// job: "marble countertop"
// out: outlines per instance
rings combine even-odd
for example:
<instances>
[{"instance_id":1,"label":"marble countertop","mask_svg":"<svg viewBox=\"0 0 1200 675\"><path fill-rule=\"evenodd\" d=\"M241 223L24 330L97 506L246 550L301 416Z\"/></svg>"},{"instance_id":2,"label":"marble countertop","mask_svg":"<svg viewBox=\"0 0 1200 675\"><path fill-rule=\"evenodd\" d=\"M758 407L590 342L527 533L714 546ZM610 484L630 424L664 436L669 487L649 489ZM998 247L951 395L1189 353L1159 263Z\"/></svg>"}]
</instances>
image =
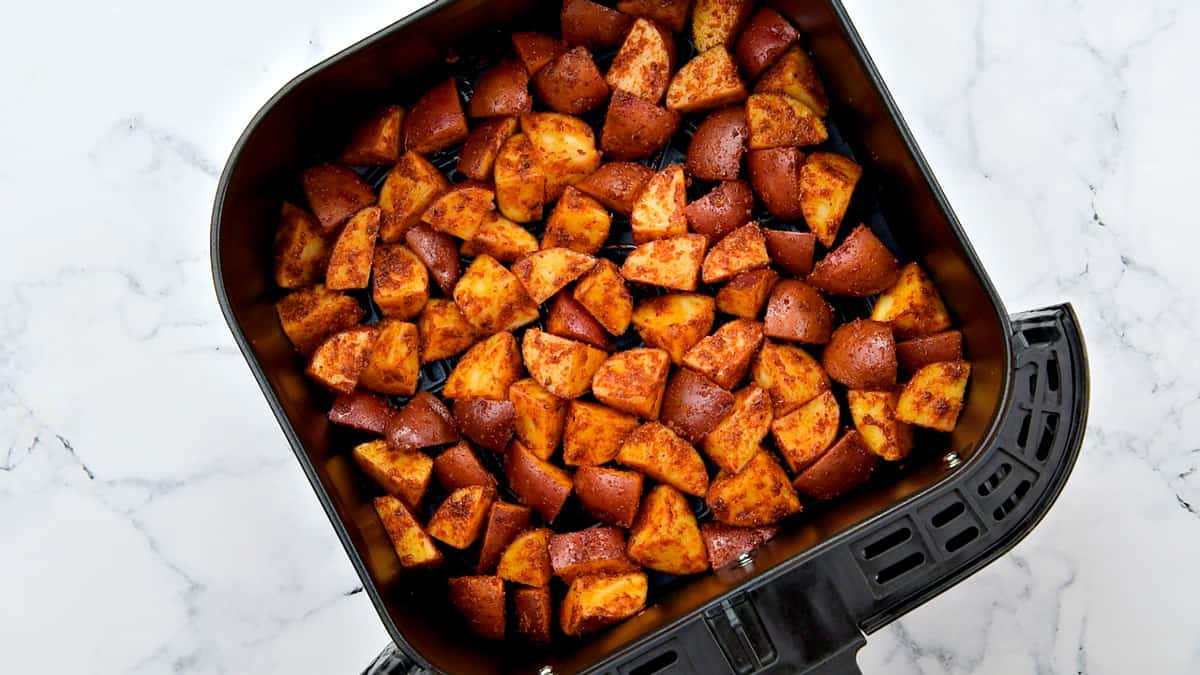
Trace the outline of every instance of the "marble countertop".
<instances>
[{"instance_id":1,"label":"marble countertop","mask_svg":"<svg viewBox=\"0 0 1200 675\"><path fill-rule=\"evenodd\" d=\"M239 132L257 109L286 79L418 6L419 2L367 0L335 8L316 0L252 3L217 0L201 5L132 0L121 3L26 3L19 19L1 20L0 193L5 244L0 249L0 634L0 670L23 673L352 673L367 663L389 639L219 315L209 274L208 219L217 176ZM1014 0L1006 3L846 0L850 13L1010 310L1030 309L1066 300L1075 304L1087 338L1092 370L1091 423L1078 467L1054 509L1035 531L1004 558L870 639L859 660L866 673L1200 673L1200 582L1200 387L1198 233L1186 194L1200 185L1200 96L1193 85L1200 60L1200 4L1183 0Z\"/></svg>"}]
</instances>

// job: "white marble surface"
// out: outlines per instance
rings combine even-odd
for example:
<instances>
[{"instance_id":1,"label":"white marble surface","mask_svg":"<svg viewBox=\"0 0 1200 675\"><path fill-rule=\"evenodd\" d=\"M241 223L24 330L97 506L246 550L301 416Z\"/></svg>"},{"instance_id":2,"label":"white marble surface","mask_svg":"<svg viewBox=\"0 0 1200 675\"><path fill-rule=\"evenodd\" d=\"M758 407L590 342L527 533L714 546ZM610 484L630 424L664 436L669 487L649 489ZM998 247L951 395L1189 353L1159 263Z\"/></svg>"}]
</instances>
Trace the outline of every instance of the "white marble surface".
<instances>
[{"instance_id":1,"label":"white marble surface","mask_svg":"<svg viewBox=\"0 0 1200 675\"><path fill-rule=\"evenodd\" d=\"M217 174L246 120L289 77L419 4L377 0L335 6L326 2L64 3L53 1L0 7L0 223L0 670L12 673L356 673L388 638L227 332L212 293L207 250L208 218ZM1007 557L871 639L859 660L867 673L1200 673L1200 514L1200 387L1197 234L1191 194L1200 183L1200 96L1194 87L1200 56L1200 4L1183 0L1014 0L1004 3L847 0L848 8L1009 308L1018 311L1064 300L1074 301L1087 335L1093 380L1090 430L1079 465L1057 505L1037 530Z\"/></svg>"}]
</instances>

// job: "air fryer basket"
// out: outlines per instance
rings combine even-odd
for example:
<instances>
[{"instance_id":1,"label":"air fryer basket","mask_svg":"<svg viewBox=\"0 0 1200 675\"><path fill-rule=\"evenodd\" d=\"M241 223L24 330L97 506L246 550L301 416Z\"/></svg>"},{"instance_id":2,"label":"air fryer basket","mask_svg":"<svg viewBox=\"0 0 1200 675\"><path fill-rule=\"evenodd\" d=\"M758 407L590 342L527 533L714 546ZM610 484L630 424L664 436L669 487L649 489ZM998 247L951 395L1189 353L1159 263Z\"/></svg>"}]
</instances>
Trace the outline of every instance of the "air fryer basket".
<instances>
[{"instance_id":1,"label":"air fryer basket","mask_svg":"<svg viewBox=\"0 0 1200 675\"><path fill-rule=\"evenodd\" d=\"M685 579L656 578L649 608L637 617L587 640L563 641L545 650L487 643L468 635L427 573L401 571L347 450L357 437L326 422L329 395L310 383L275 318L274 303L281 295L271 282L270 242L280 199L298 200L299 170L338 152L356 115L380 103L409 102L434 81L454 74L464 88L505 43L508 30L555 29L558 3L529 0L442 0L298 76L264 106L236 145L218 187L212 230L213 273L218 297L231 329L394 642L368 669L372 673L443 671L458 673L538 672L653 673L740 673L851 670L863 637L961 580L1006 551L1039 521L1062 488L1080 446L1087 412L1087 366L1081 334L1069 305L1008 317L837 0L783 0L768 2L801 26L833 101L830 147L854 157L866 169L847 218L868 224L904 260L918 260L931 273L964 335L964 348L974 367L966 408L953 435L925 437L911 459L832 507L811 509L738 567ZM423 371L422 387L437 389L452 363L442 361ZM680 160L684 147L672 146L648 163L658 166ZM836 307L844 317L863 316L869 305L845 301ZM443 169L454 166L452 153L433 158ZM626 248L617 240L606 253L618 258ZM383 171L365 175L378 185Z\"/></svg>"}]
</instances>

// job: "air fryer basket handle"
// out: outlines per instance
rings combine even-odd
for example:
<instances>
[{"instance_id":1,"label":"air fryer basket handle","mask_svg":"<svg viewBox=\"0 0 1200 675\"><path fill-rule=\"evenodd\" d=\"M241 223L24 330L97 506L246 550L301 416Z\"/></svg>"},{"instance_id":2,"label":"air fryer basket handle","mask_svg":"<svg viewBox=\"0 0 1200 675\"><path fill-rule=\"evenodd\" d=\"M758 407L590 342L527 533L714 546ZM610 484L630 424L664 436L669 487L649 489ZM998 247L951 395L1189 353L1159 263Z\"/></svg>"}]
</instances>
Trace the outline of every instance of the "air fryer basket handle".
<instances>
[{"instance_id":1,"label":"air fryer basket handle","mask_svg":"<svg viewBox=\"0 0 1200 675\"><path fill-rule=\"evenodd\" d=\"M604 665L603 672L624 674L633 670L658 675L701 673L746 675L763 671L830 675L859 674L855 658L867 635L904 615L1006 553L1041 520L1065 485L1081 447L1088 409L1089 385L1085 345L1073 310L1068 303L1013 316L1011 394L994 446L979 449L979 460L867 529L765 584L721 600L667 634ZM391 644L364 672L369 675L415 674L427 672ZM947 470L956 468L957 457L948 456Z\"/></svg>"}]
</instances>

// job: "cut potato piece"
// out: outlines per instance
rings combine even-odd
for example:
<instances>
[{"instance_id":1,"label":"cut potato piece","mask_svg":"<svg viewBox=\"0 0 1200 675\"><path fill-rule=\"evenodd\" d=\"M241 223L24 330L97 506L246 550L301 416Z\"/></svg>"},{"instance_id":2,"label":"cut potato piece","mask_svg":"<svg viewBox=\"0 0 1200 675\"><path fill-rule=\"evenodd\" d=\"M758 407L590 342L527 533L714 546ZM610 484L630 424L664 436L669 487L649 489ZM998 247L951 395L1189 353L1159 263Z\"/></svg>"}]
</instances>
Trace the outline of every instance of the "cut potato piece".
<instances>
[{"instance_id":1,"label":"cut potato piece","mask_svg":"<svg viewBox=\"0 0 1200 675\"><path fill-rule=\"evenodd\" d=\"M637 305L632 317L632 322L636 330L647 345L665 350L670 355L672 363L681 364L685 353L708 333L714 323L715 313L715 301L709 296L691 293L673 293L650 298Z\"/></svg>"},{"instance_id":2,"label":"cut potato piece","mask_svg":"<svg viewBox=\"0 0 1200 675\"><path fill-rule=\"evenodd\" d=\"M422 220L435 229L463 240L469 240L475 237L484 215L494 209L494 192L487 188L468 183L464 183L453 188L434 201L422 216Z\"/></svg>"},{"instance_id":3,"label":"cut potato piece","mask_svg":"<svg viewBox=\"0 0 1200 675\"><path fill-rule=\"evenodd\" d=\"M480 226L473 239L463 243L461 252L465 256L489 255L500 261L513 262L537 250L538 244L536 237L522 226L510 220L496 211L492 211L483 216Z\"/></svg>"},{"instance_id":4,"label":"cut potato piece","mask_svg":"<svg viewBox=\"0 0 1200 675\"><path fill-rule=\"evenodd\" d=\"M403 127L404 145L406 150L424 154L428 154L446 149L465 140L468 135L468 126L454 78L449 78L428 90L412 107L405 119Z\"/></svg>"},{"instance_id":5,"label":"cut potato piece","mask_svg":"<svg viewBox=\"0 0 1200 675\"><path fill-rule=\"evenodd\" d=\"M596 527L583 530L552 535L549 544L549 553L554 574L562 578L565 582L570 583L577 578L587 576L616 574L634 571L638 568L627 557L624 533L615 527Z\"/></svg>"},{"instance_id":6,"label":"cut potato piece","mask_svg":"<svg viewBox=\"0 0 1200 675\"><path fill-rule=\"evenodd\" d=\"M534 74L560 54L565 52L567 48L563 42L556 38L542 33L526 32L514 32L511 37L515 52L529 73Z\"/></svg>"},{"instance_id":7,"label":"cut potato piece","mask_svg":"<svg viewBox=\"0 0 1200 675\"><path fill-rule=\"evenodd\" d=\"M384 319L375 325L377 337L370 351L366 366L359 377L358 386L384 394L411 396L416 392L420 369L418 329L416 325L394 319Z\"/></svg>"},{"instance_id":8,"label":"cut potato piece","mask_svg":"<svg viewBox=\"0 0 1200 675\"><path fill-rule=\"evenodd\" d=\"M885 324L868 320L855 320L840 326L834 331L822 357L822 364L830 377L852 389L885 390L891 389L896 383L898 367L894 341L890 327Z\"/></svg>"},{"instance_id":9,"label":"cut potato piece","mask_svg":"<svg viewBox=\"0 0 1200 675\"><path fill-rule=\"evenodd\" d=\"M700 270L706 246L706 237L698 234L687 234L647 242L638 246L627 256L622 267L622 276L629 281L676 290L691 291L696 289Z\"/></svg>"},{"instance_id":10,"label":"cut potato piece","mask_svg":"<svg viewBox=\"0 0 1200 675\"><path fill-rule=\"evenodd\" d=\"M829 100L815 66L807 54L797 45L792 45L760 78L754 89L755 93L784 93L800 101L818 115L825 118L829 112Z\"/></svg>"},{"instance_id":11,"label":"cut potato piece","mask_svg":"<svg viewBox=\"0 0 1200 675\"><path fill-rule=\"evenodd\" d=\"M814 152L807 157L800 170L801 203L805 220L809 228L825 247L831 247L836 239L838 230L849 206L852 194L862 173L861 167L851 159L835 154L823 152Z\"/></svg>"},{"instance_id":12,"label":"cut potato piece","mask_svg":"<svg viewBox=\"0 0 1200 675\"><path fill-rule=\"evenodd\" d=\"M669 355L661 349L641 348L619 352L607 358L595 373L591 383L593 394L599 401L619 410L648 419L658 418L670 363Z\"/></svg>"},{"instance_id":13,"label":"cut potato piece","mask_svg":"<svg viewBox=\"0 0 1200 675\"><path fill-rule=\"evenodd\" d=\"M574 185L580 191L596 199L609 208L626 216L631 216L634 203L646 184L654 174L652 170L640 164L629 162L610 162L602 165L597 170Z\"/></svg>"},{"instance_id":14,"label":"cut potato piece","mask_svg":"<svg viewBox=\"0 0 1200 675\"><path fill-rule=\"evenodd\" d=\"M766 230L765 234L768 251L773 263L777 265L785 271L799 278L803 278L811 271L815 249L816 238L812 233L780 230Z\"/></svg>"},{"instance_id":15,"label":"cut potato piece","mask_svg":"<svg viewBox=\"0 0 1200 675\"><path fill-rule=\"evenodd\" d=\"M902 268L896 282L877 298L871 316L872 320L883 322L891 326L898 340L906 340L946 330L951 326L950 319L944 304L934 284L917 263L909 263Z\"/></svg>"},{"instance_id":16,"label":"cut potato piece","mask_svg":"<svg viewBox=\"0 0 1200 675\"><path fill-rule=\"evenodd\" d=\"M552 600L549 586L542 587L522 587L513 589L513 609L516 619L517 632L530 642L541 645L548 644L552 638Z\"/></svg>"},{"instance_id":17,"label":"cut potato piece","mask_svg":"<svg viewBox=\"0 0 1200 675\"><path fill-rule=\"evenodd\" d=\"M798 476L793 482L794 487L802 494L818 500L829 500L842 495L865 482L870 477L878 463L878 458L867 449L858 431L849 431L829 450L816 462Z\"/></svg>"},{"instance_id":18,"label":"cut potato piece","mask_svg":"<svg viewBox=\"0 0 1200 675\"><path fill-rule=\"evenodd\" d=\"M559 337L531 327L525 332L522 343L522 355L530 376L554 395L566 399L578 398L591 388L593 376L608 356L605 352L583 343Z\"/></svg>"},{"instance_id":19,"label":"cut potato piece","mask_svg":"<svg viewBox=\"0 0 1200 675\"><path fill-rule=\"evenodd\" d=\"M601 137L601 148L607 158L624 160L649 158L668 144L677 131L682 119L679 113L659 106L649 101L622 91L615 91L607 111Z\"/></svg>"},{"instance_id":20,"label":"cut potato piece","mask_svg":"<svg viewBox=\"0 0 1200 675\"><path fill-rule=\"evenodd\" d=\"M419 352L422 364L446 358L465 351L480 338L478 330L467 321L455 302L443 299L431 299L421 313L417 323L420 346Z\"/></svg>"},{"instance_id":21,"label":"cut potato piece","mask_svg":"<svg viewBox=\"0 0 1200 675\"><path fill-rule=\"evenodd\" d=\"M411 319L419 314L429 298L429 277L426 266L403 244L385 244L377 248L374 256L372 298L384 316L404 320Z\"/></svg>"},{"instance_id":22,"label":"cut potato piece","mask_svg":"<svg viewBox=\"0 0 1200 675\"><path fill-rule=\"evenodd\" d=\"M510 488L520 501L537 511L546 523L552 523L570 494L572 487L572 479L564 470L534 455L519 441L513 441L505 455L504 469Z\"/></svg>"},{"instance_id":23,"label":"cut potato piece","mask_svg":"<svg viewBox=\"0 0 1200 675\"><path fill-rule=\"evenodd\" d=\"M492 178L494 163L504 144L517 130L519 121L514 117L504 117L485 121L471 131L459 155L457 162L457 170L472 180L487 181Z\"/></svg>"},{"instance_id":24,"label":"cut potato piece","mask_svg":"<svg viewBox=\"0 0 1200 675\"><path fill-rule=\"evenodd\" d=\"M775 419L770 427L777 446L792 472L802 471L817 460L832 445L838 434L841 414L839 406L831 391L826 391L785 416Z\"/></svg>"},{"instance_id":25,"label":"cut potato piece","mask_svg":"<svg viewBox=\"0 0 1200 675\"><path fill-rule=\"evenodd\" d=\"M769 525L801 510L801 504L783 469L768 451L760 449L738 473L721 473L713 481L705 500L717 521L731 525L746 527Z\"/></svg>"},{"instance_id":26,"label":"cut potato piece","mask_svg":"<svg viewBox=\"0 0 1200 675\"><path fill-rule=\"evenodd\" d=\"M703 197L688 204L684 213L692 230L707 237L710 242L719 241L739 227L749 223L754 205L754 195L749 185L745 181L734 180L723 182Z\"/></svg>"},{"instance_id":27,"label":"cut potato piece","mask_svg":"<svg viewBox=\"0 0 1200 675\"><path fill-rule=\"evenodd\" d=\"M809 344L823 344L829 342L833 329L833 308L816 289L801 281L789 279L779 282L772 291L767 307L764 324L764 332L768 337Z\"/></svg>"},{"instance_id":28,"label":"cut potato piece","mask_svg":"<svg viewBox=\"0 0 1200 675\"><path fill-rule=\"evenodd\" d=\"M472 631L485 639L503 640L505 632L505 595L504 582L497 576L468 576L466 577L453 577L448 580L449 597L451 602L465 618Z\"/></svg>"},{"instance_id":29,"label":"cut potato piece","mask_svg":"<svg viewBox=\"0 0 1200 675\"><path fill-rule=\"evenodd\" d=\"M532 510L525 506L506 503L498 499L492 502L480 549L477 573L486 574L494 572L502 556L509 545L518 535L529 528ZM494 478L491 483L482 483L486 485L495 485Z\"/></svg>"},{"instance_id":30,"label":"cut potato piece","mask_svg":"<svg viewBox=\"0 0 1200 675\"><path fill-rule=\"evenodd\" d=\"M688 368L677 369L669 379L664 393L659 420L683 438L694 444L699 442L731 411L734 395L708 378Z\"/></svg>"},{"instance_id":31,"label":"cut potato piece","mask_svg":"<svg viewBox=\"0 0 1200 675\"><path fill-rule=\"evenodd\" d=\"M829 379L817 361L805 351L797 347L767 341L752 364L751 375L755 382L770 393L776 418L781 417L807 402L830 387Z\"/></svg>"},{"instance_id":32,"label":"cut potato piece","mask_svg":"<svg viewBox=\"0 0 1200 675\"><path fill-rule=\"evenodd\" d=\"M818 145L828 139L828 132L822 120L802 103L784 94L768 93L751 95L747 100L746 110L749 133L748 143L751 150L796 146Z\"/></svg>"},{"instance_id":33,"label":"cut potato piece","mask_svg":"<svg viewBox=\"0 0 1200 675\"><path fill-rule=\"evenodd\" d=\"M501 213L510 220L521 223L539 220L542 216L542 209L547 200L546 171L536 155L534 146L527 134L514 134L504 143L494 163L494 171L496 202Z\"/></svg>"},{"instance_id":34,"label":"cut potato piece","mask_svg":"<svg viewBox=\"0 0 1200 675\"><path fill-rule=\"evenodd\" d=\"M522 532L513 540L504 552L498 564L497 576L507 581L534 587L547 586L552 578L552 572L548 550L551 530L546 527Z\"/></svg>"},{"instance_id":35,"label":"cut potato piece","mask_svg":"<svg viewBox=\"0 0 1200 675\"><path fill-rule=\"evenodd\" d=\"M896 419L897 395L890 391L869 391L849 390L847 396L851 417L866 446L875 454L888 461L895 461L905 458L913 447L913 429L911 425Z\"/></svg>"},{"instance_id":36,"label":"cut potato piece","mask_svg":"<svg viewBox=\"0 0 1200 675\"><path fill-rule=\"evenodd\" d=\"M718 569L748 554L775 536L780 529L773 525L743 528L711 521L701 525L701 534L713 569Z\"/></svg>"},{"instance_id":37,"label":"cut potato piece","mask_svg":"<svg viewBox=\"0 0 1200 675\"><path fill-rule=\"evenodd\" d=\"M739 177L742 157L745 153L748 134L744 105L725 108L711 113L700 123L693 134L688 146L686 160L687 173L692 177L704 180L716 180L733 181Z\"/></svg>"},{"instance_id":38,"label":"cut potato piece","mask_svg":"<svg viewBox=\"0 0 1200 675\"><path fill-rule=\"evenodd\" d=\"M353 450L353 456L357 464L369 477L390 494L399 497L410 509L417 509L431 481L433 469L433 460L422 452L403 452L389 449L385 440L380 439L355 446Z\"/></svg>"},{"instance_id":39,"label":"cut potato piece","mask_svg":"<svg viewBox=\"0 0 1200 675\"><path fill-rule=\"evenodd\" d=\"M582 506L592 515L603 522L620 527L628 528L632 525L639 506L643 484L642 475L636 472L596 466L582 466L574 473L574 491Z\"/></svg>"},{"instance_id":40,"label":"cut potato piece","mask_svg":"<svg viewBox=\"0 0 1200 675\"><path fill-rule=\"evenodd\" d=\"M702 440L701 447L708 456L723 472L734 473L739 472L758 450L762 441L768 434L773 417L769 394L759 386L752 384L735 393L732 411Z\"/></svg>"},{"instance_id":41,"label":"cut potato piece","mask_svg":"<svg viewBox=\"0 0 1200 675\"><path fill-rule=\"evenodd\" d=\"M632 320L633 300L618 267L612 261L600 259L592 270L579 279L572 296L612 335L619 336L626 332Z\"/></svg>"},{"instance_id":42,"label":"cut potato piece","mask_svg":"<svg viewBox=\"0 0 1200 675\"><path fill-rule=\"evenodd\" d=\"M583 342L610 353L614 346L605 329L595 317L567 291L562 291L554 297L545 321L545 330L553 335Z\"/></svg>"},{"instance_id":43,"label":"cut potato piece","mask_svg":"<svg viewBox=\"0 0 1200 675\"><path fill-rule=\"evenodd\" d=\"M558 247L563 247L586 254L595 254L609 237L611 217L602 204L573 187L566 187L562 195L549 216L540 247L547 249Z\"/></svg>"},{"instance_id":44,"label":"cut potato piece","mask_svg":"<svg viewBox=\"0 0 1200 675\"><path fill-rule=\"evenodd\" d=\"M719 45L729 46L733 43L741 26L749 16L753 6L752 0L696 0L692 13L692 37L696 50L702 52Z\"/></svg>"},{"instance_id":45,"label":"cut potato piece","mask_svg":"<svg viewBox=\"0 0 1200 675\"><path fill-rule=\"evenodd\" d=\"M697 522L684 495L669 485L658 485L652 489L644 499L636 521L630 533L627 551L630 558L644 567L675 575L694 574L707 570L709 566L706 552Z\"/></svg>"},{"instance_id":46,"label":"cut potato piece","mask_svg":"<svg viewBox=\"0 0 1200 675\"><path fill-rule=\"evenodd\" d=\"M758 317L767 301L768 297L779 280L779 275L771 269L761 269L738 274L719 290L716 296L716 306L719 311L742 318L752 320Z\"/></svg>"},{"instance_id":47,"label":"cut potato piece","mask_svg":"<svg viewBox=\"0 0 1200 675\"><path fill-rule=\"evenodd\" d=\"M563 460L565 464L575 466L596 466L604 464L614 459L627 435L640 425L635 417L600 404L572 400L568 405L563 438Z\"/></svg>"},{"instance_id":48,"label":"cut potato piece","mask_svg":"<svg viewBox=\"0 0 1200 675\"><path fill-rule=\"evenodd\" d=\"M634 23L612 63L605 77L607 83L614 91L622 91L656 105L665 95L670 78L673 58L673 46L672 37L650 21L639 17Z\"/></svg>"},{"instance_id":49,"label":"cut potato piece","mask_svg":"<svg viewBox=\"0 0 1200 675\"><path fill-rule=\"evenodd\" d=\"M321 286L292 292L275 304L282 330L297 351L304 355L309 355L331 334L353 327L361 320L365 312L355 299L341 293L330 291Z\"/></svg>"},{"instance_id":50,"label":"cut potato piece","mask_svg":"<svg viewBox=\"0 0 1200 675\"><path fill-rule=\"evenodd\" d=\"M723 388L730 389L737 385L745 376L755 355L763 343L763 333L761 324L752 320L736 319L721 326L713 334L702 339L684 354L683 364L707 376Z\"/></svg>"},{"instance_id":51,"label":"cut potato piece","mask_svg":"<svg viewBox=\"0 0 1200 675\"><path fill-rule=\"evenodd\" d=\"M454 289L453 297L466 319L477 328L487 334L514 329L537 320L539 316L537 305L529 297L519 279L495 259L487 255L479 255L468 268Z\"/></svg>"},{"instance_id":52,"label":"cut potato piece","mask_svg":"<svg viewBox=\"0 0 1200 675\"><path fill-rule=\"evenodd\" d=\"M508 400L499 401L480 398L460 398L453 401L453 414L457 427L466 437L481 447L496 452L503 452L514 432L515 424L514 405Z\"/></svg>"},{"instance_id":53,"label":"cut potato piece","mask_svg":"<svg viewBox=\"0 0 1200 675\"><path fill-rule=\"evenodd\" d=\"M336 228L357 212L376 203L375 191L352 170L343 166L327 163L305 170L302 175L302 185L311 211L326 231Z\"/></svg>"},{"instance_id":54,"label":"cut potato piece","mask_svg":"<svg viewBox=\"0 0 1200 675\"><path fill-rule=\"evenodd\" d=\"M442 563L443 557L433 540L424 531L412 513L400 499L389 495L375 498L373 504L403 568L413 569L435 567Z\"/></svg>"},{"instance_id":55,"label":"cut potato piece","mask_svg":"<svg viewBox=\"0 0 1200 675\"><path fill-rule=\"evenodd\" d=\"M744 100L748 93L738 73L732 58L724 46L717 46L699 54L681 68L673 77L667 91L666 104L669 109L685 113L693 113L717 108Z\"/></svg>"},{"instance_id":56,"label":"cut potato piece","mask_svg":"<svg viewBox=\"0 0 1200 675\"><path fill-rule=\"evenodd\" d=\"M598 108L609 96L609 88L587 48L580 46L561 54L534 75L534 87L539 97L551 110L568 114L582 114Z\"/></svg>"},{"instance_id":57,"label":"cut potato piece","mask_svg":"<svg viewBox=\"0 0 1200 675\"><path fill-rule=\"evenodd\" d=\"M356 129L341 156L340 161L345 164L362 166L373 165L386 165L395 163L399 158L400 154L402 121L405 113L404 107L392 105L364 120Z\"/></svg>"},{"instance_id":58,"label":"cut potato piece","mask_svg":"<svg viewBox=\"0 0 1200 675\"><path fill-rule=\"evenodd\" d=\"M489 511L496 495L495 488L475 485L458 489L451 493L435 512L427 525L429 535L455 548L464 549L471 545L481 534Z\"/></svg>"},{"instance_id":59,"label":"cut potato piece","mask_svg":"<svg viewBox=\"0 0 1200 675\"><path fill-rule=\"evenodd\" d=\"M946 432L953 431L962 407L971 366L967 361L935 363L922 367L901 390L896 410L896 418L901 421Z\"/></svg>"},{"instance_id":60,"label":"cut potato piece","mask_svg":"<svg viewBox=\"0 0 1200 675\"><path fill-rule=\"evenodd\" d=\"M561 440L566 420L567 402L552 394L533 379L525 379L516 382L509 388L509 399L512 403L515 416L515 431L532 453L543 459L547 459L551 456Z\"/></svg>"},{"instance_id":61,"label":"cut potato piece","mask_svg":"<svg viewBox=\"0 0 1200 675\"><path fill-rule=\"evenodd\" d=\"M421 216L433 201L450 188L450 184L438 169L416 152L406 152L389 172L381 189L379 200L382 216L380 235L384 242L395 242L402 238L406 231L420 220Z\"/></svg>"},{"instance_id":62,"label":"cut potato piece","mask_svg":"<svg viewBox=\"0 0 1200 675\"><path fill-rule=\"evenodd\" d=\"M619 463L639 471L656 480L670 485L688 494L702 497L708 489L708 477L703 460L695 448L659 422L647 422L636 429L627 436L620 449L616 458Z\"/></svg>"},{"instance_id":63,"label":"cut potato piece","mask_svg":"<svg viewBox=\"0 0 1200 675\"><path fill-rule=\"evenodd\" d=\"M481 463L478 458L466 442L461 442L437 456L434 462L434 472L440 485L447 491L452 492L458 489L474 485L495 487L497 483L495 478ZM481 550L481 563L482 561L482 551L489 550L487 534L485 535L484 544ZM503 548L495 552L495 559L492 563L493 568ZM523 525L520 529L526 529Z\"/></svg>"},{"instance_id":64,"label":"cut potato piece","mask_svg":"<svg viewBox=\"0 0 1200 675\"><path fill-rule=\"evenodd\" d=\"M648 584L646 575L640 571L611 576L594 575L578 578L571 584L563 601L560 613L560 628L567 636L579 636L596 631L604 627L623 620L635 614L645 607Z\"/></svg>"},{"instance_id":65,"label":"cut potato piece","mask_svg":"<svg viewBox=\"0 0 1200 675\"><path fill-rule=\"evenodd\" d=\"M803 214L799 181L799 174L803 159L802 153L796 147L783 147L770 149L750 151L747 156L747 165L750 181L756 193L769 213L782 220L789 221L800 219Z\"/></svg>"},{"instance_id":66,"label":"cut potato piece","mask_svg":"<svg viewBox=\"0 0 1200 675\"><path fill-rule=\"evenodd\" d=\"M442 396L449 399L468 398L483 398L493 400L507 400L509 387L521 377L521 358L516 341L511 333L503 332L494 335L471 347L460 359L445 381Z\"/></svg>"},{"instance_id":67,"label":"cut potato piece","mask_svg":"<svg viewBox=\"0 0 1200 675\"><path fill-rule=\"evenodd\" d=\"M449 235L438 231L423 222L415 225L405 232L404 239L413 253L426 267L436 283L443 293L450 294L460 278L459 256L455 240Z\"/></svg>"},{"instance_id":68,"label":"cut potato piece","mask_svg":"<svg viewBox=\"0 0 1200 675\"><path fill-rule=\"evenodd\" d=\"M522 130L534 146L535 153L545 173L545 194L547 202L558 199L567 185L574 184L595 171L600 166L600 153L596 147L593 131L582 119L559 113L530 113L522 116L520 121Z\"/></svg>"},{"instance_id":69,"label":"cut potato piece","mask_svg":"<svg viewBox=\"0 0 1200 675\"><path fill-rule=\"evenodd\" d=\"M519 60L505 59L483 72L476 83L468 107L468 114L472 117L494 117L515 116L531 111L533 106L532 98L529 93L529 74Z\"/></svg>"},{"instance_id":70,"label":"cut potato piece","mask_svg":"<svg viewBox=\"0 0 1200 675\"><path fill-rule=\"evenodd\" d=\"M395 451L412 452L423 448L446 444L457 441L459 437L453 418L443 402L429 392L423 391L413 396L405 406L388 420L384 433L388 440L389 447Z\"/></svg>"},{"instance_id":71,"label":"cut potato piece","mask_svg":"<svg viewBox=\"0 0 1200 675\"><path fill-rule=\"evenodd\" d=\"M687 15L691 0L618 0L617 9L627 14L637 17L643 17L660 23L676 33L682 31L685 26Z\"/></svg>"},{"instance_id":72,"label":"cut potato piece","mask_svg":"<svg viewBox=\"0 0 1200 675\"><path fill-rule=\"evenodd\" d=\"M373 327L360 326L333 334L318 346L310 359L305 372L311 378L332 391L345 394L353 391L366 364L370 352L376 340L377 332Z\"/></svg>"},{"instance_id":73,"label":"cut potato piece","mask_svg":"<svg viewBox=\"0 0 1200 675\"><path fill-rule=\"evenodd\" d=\"M564 0L560 14L560 24L562 39L570 46L582 45L590 49L618 47L633 24L634 18L624 13L590 0Z\"/></svg>"},{"instance_id":74,"label":"cut potato piece","mask_svg":"<svg viewBox=\"0 0 1200 675\"><path fill-rule=\"evenodd\" d=\"M311 215L290 203L284 202L281 208L280 220L275 232L273 248L274 252L274 281L279 287L290 289L301 288L319 283L324 276L331 253L331 247L328 235Z\"/></svg>"},{"instance_id":75,"label":"cut potato piece","mask_svg":"<svg viewBox=\"0 0 1200 675\"><path fill-rule=\"evenodd\" d=\"M361 390L356 390L348 394L341 394L336 397L328 414L328 418L332 423L378 435L383 435L389 422L396 411L383 397Z\"/></svg>"},{"instance_id":76,"label":"cut potato piece","mask_svg":"<svg viewBox=\"0 0 1200 675\"><path fill-rule=\"evenodd\" d=\"M799 34L795 27L786 19L773 9L765 7L756 12L742 30L735 48L739 65L748 78L753 79L763 72L785 53L787 49L797 42Z\"/></svg>"},{"instance_id":77,"label":"cut potato piece","mask_svg":"<svg viewBox=\"0 0 1200 675\"><path fill-rule=\"evenodd\" d=\"M588 254L578 252L564 247L556 247L539 250L524 257L513 264L512 271L525 288L530 298L537 304L543 303L567 285L581 276L595 266L596 258Z\"/></svg>"},{"instance_id":78,"label":"cut potato piece","mask_svg":"<svg viewBox=\"0 0 1200 675\"><path fill-rule=\"evenodd\" d=\"M893 285L900 276L899 264L892 252L865 225L858 225L840 245L815 264L806 282L817 288L832 294L859 297L865 297L879 293Z\"/></svg>"},{"instance_id":79,"label":"cut potato piece","mask_svg":"<svg viewBox=\"0 0 1200 675\"><path fill-rule=\"evenodd\" d=\"M896 347L899 364L901 372L910 374L929 364L944 361L958 361L963 359L962 340L962 333L957 330L949 330L934 334L897 343Z\"/></svg>"},{"instance_id":80,"label":"cut potato piece","mask_svg":"<svg viewBox=\"0 0 1200 675\"><path fill-rule=\"evenodd\" d=\"M752 222L738 228L724 237L714 245L703 262L702 271L702 279L704 283L709 284L725 281L740 273L755 269L767 267L770 261L763 232L757 224Z\"/></svg>"},{"instance_id":81,"label":"cut potato piece","mask_svg":"<svg viewBox=\"0 0 1200 675\"><path fill-rule=\"evenodd\" d=\"M634 242L639 244L663 238L687 234L686 201L686 180L682 165L675 164L664 168L652 177L636 200L630 220Z\"/></svg>"}]
</instances>

